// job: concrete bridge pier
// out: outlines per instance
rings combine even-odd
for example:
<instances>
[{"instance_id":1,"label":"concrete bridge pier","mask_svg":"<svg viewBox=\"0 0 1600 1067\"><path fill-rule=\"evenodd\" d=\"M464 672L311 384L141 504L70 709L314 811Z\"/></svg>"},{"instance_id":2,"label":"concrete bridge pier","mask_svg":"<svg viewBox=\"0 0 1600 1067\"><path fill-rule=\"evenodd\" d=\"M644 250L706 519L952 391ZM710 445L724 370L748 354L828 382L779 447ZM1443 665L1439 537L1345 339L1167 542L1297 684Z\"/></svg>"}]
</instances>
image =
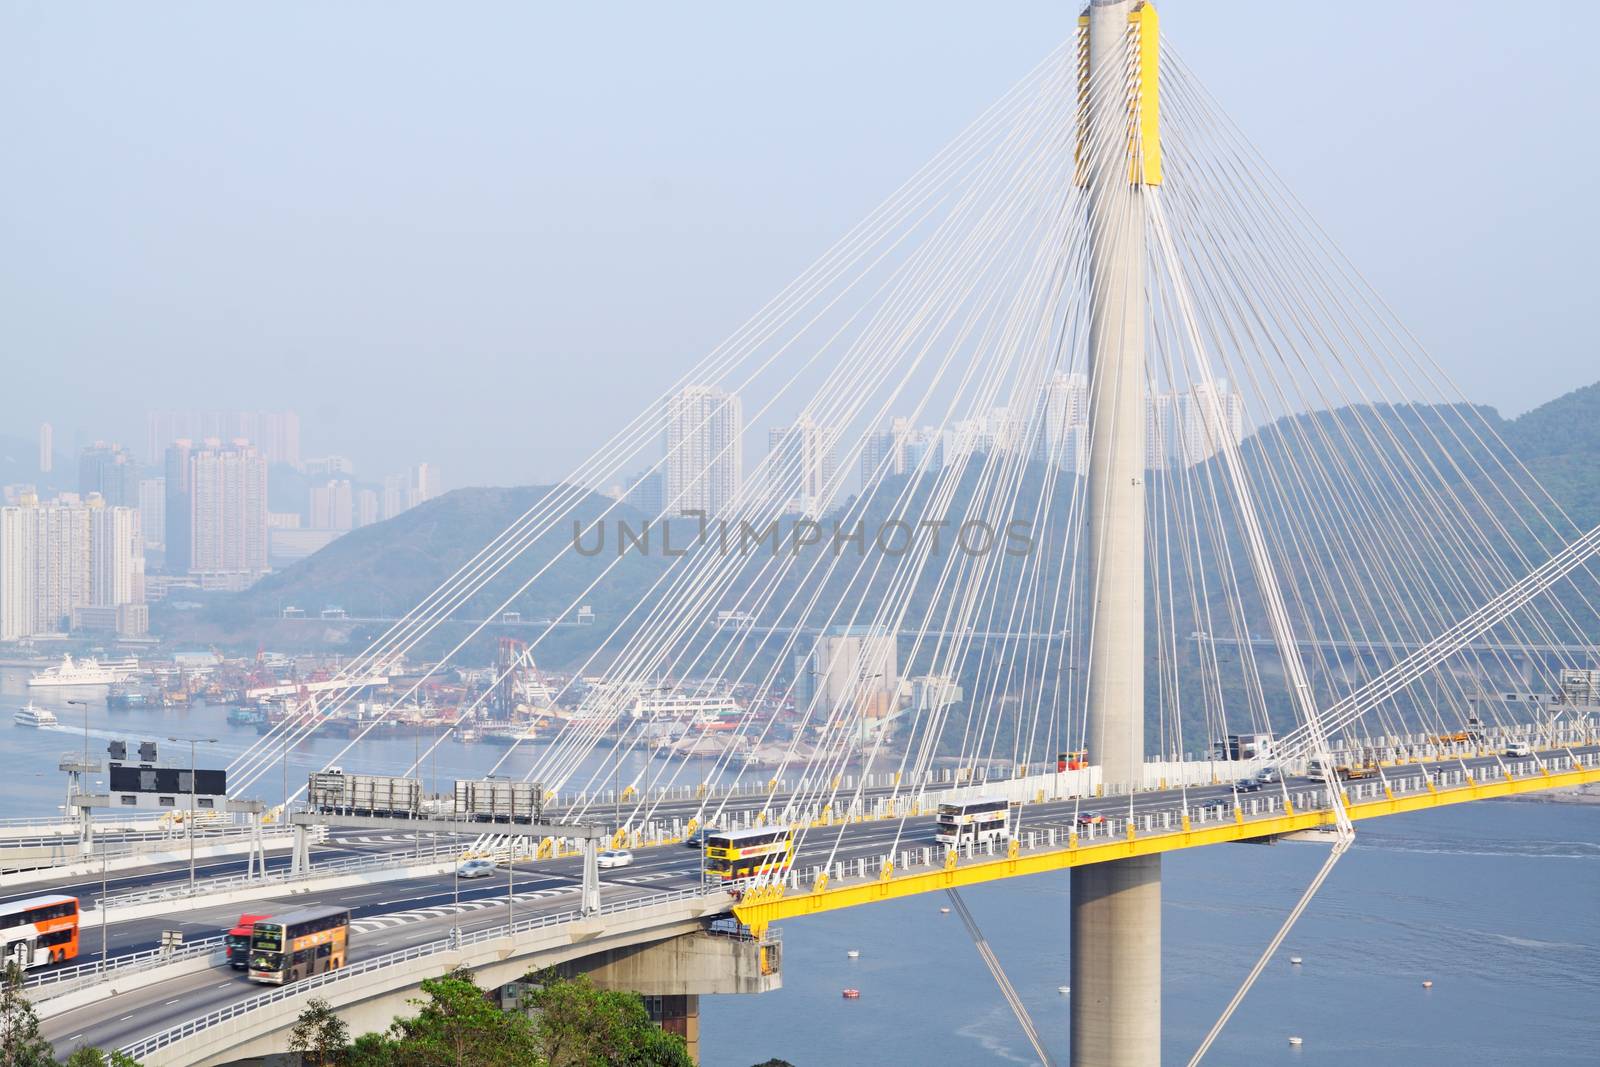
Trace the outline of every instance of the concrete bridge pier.
<instances>
[{"instance_id":1,"label":"concrete bridge pier","mask_svg":"<svg viewBox=\"0 0 1600 1067\"><path fill-rule=\"evenodd\" d=\"M1158 123L1158 25L1150 0L1090 0L1080 41L1080 179L1087 187L1090 292L1088 353L1090 432L1087 489L1087 564L1094 579L1087 685L1087 748L1108 794L1134 791L1143 784L1145 723L1145 428L1147 383L1146 334L1146 213L1162 177ZM1071 877L1071 1062L1074 1067L1152 1067L1160 1064L1160 859L1144 857L1073 869Z\"/></svg>"},{"instance_id":2,"label":"concrete bridge pier","mask_svg":"<svg viewBox=\"0 0 1600 1067\"><path fill-rule=\"evenodd\" d=\"M1071 879L1071 1059L1073 1064L1116 1065L1155 1065L1160 1063L1160 950L1161 857L1153 855L1073 869Z\"/></svg>"},{"instance_id":3,"label":"concrete bridge pier","mask_svg":"<svg viewBox=\"0 0 1600 1067\"><path fill-rule=\"evenodd\" d=\"M684 1037L691 1056L699 1062L699 998L703 995L735 995L767 992L781 988L781 942L698 932L652 943L614 948L556 966L553 971L562 979L583 975L601 989L636 992L643 997L653 1019L667 1031ZM501 1007L520 1009L529 988L520 982L500 988Z\"/></svg>"}]
</instances>

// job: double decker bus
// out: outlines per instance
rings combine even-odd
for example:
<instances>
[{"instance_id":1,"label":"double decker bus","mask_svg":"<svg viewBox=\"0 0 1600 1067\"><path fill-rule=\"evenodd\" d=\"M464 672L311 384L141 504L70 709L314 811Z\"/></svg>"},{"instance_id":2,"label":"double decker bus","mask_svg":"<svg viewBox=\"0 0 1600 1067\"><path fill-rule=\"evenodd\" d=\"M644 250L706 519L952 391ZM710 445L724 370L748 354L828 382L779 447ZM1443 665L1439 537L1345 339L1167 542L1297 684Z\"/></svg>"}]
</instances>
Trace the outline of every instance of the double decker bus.
<instances>
[{"instance_id":1,"label":"double decker bus","mask_svg":"<svg viewBox=\"0 0 1600 1067\"><path fill-rule=\"evenodd\" d=\"M347 963L350 917L348 908L318 907L258 920L252 924L249 977L252 981L279 984L342 967Z\"/></svg>"},{"instance_id":2,"label":"double decker bus","mask_svg":"<svg viewBox=\"0 0 1600 1067\"><path fill-rule=\"evenodd\" d=\"M981 797L968 800L939 804L936 822L936 842L954 848L1007 839L1010 835L1008 823L1009 803L1005 798Z\"/></svg>"},{"instance_id":3,"label":"double decker bus","mask_svg":"<svg viewBox=\"0 0 1600 1067\"><path fill-rule=\"evenodd\" d=\"M240 914L238 923L229 929L225 937L226 956L232 969L239 970L247 970L249 965L252 931L255 923L270 918L267 914Z\"/></svg>"},{"instance_id":4,"label":"double decker bus","mask_svg":"<svg viewBox=\"0 0 1600 1067\"><path fill-rule=\"evenodd\" d=\"M709 831L704 838L704 874L707 879L727 883L767 873L783 873L792 863L794 848L792 831L785 827L772 828L755 828L737 831Z\"/></svg>"},{"instance_id":5,"label":"double decker bus","mask_svg":"<svg viewBox=\"0 0 1600 1067\"><path fill-rule=\"evenodd\" d=\"M78 954L79 902L77 897L51 894L0 905L0 945L3 949L3 962L14 963L23 970L73 959Z\"/></svg>"}]
</instances>

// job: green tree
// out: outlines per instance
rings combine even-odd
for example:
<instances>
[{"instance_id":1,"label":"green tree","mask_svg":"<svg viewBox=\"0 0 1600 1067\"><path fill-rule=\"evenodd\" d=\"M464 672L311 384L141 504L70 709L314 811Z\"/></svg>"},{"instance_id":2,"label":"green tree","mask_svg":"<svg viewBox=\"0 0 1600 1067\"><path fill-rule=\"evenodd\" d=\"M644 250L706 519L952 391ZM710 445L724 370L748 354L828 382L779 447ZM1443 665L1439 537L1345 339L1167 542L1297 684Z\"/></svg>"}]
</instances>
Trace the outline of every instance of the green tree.
<instances>
[{"instance_id":1,"label":"green tree","mask_svg":"<svg viewBox=\"0 0 1600 1067\"><path fill-rule=\"evenodd\" d=\"M651 1023L640 997L633 993L599 990L585 977L568 980L543 982L530 996L538 1047L551 1067L693 1067L682 1037L666 1033Z\"/></svg>"},{"instance_id":2,"label":"green tree","mask_svg":"<svg viewBox=\"0 0 1600 1067\"><path fill-rule=\"evenodd\" d=\"M394 1054L389 1062L405 1067L499 1067L505 1065L535 1065L542 1063L529 1020L523 1014L502 1011L476 983L469 971L454 971L440 978L423 981L422 990L428 999L413 1001L421 1009L415 1018L397 1019L389 1031Z\"/></svg>"},{"instance_id":3,"label":"green tree","mask_svg":"<svg viewBox=\"0 0 1600 1067\"><path fill-rule=\"evenodd\" d=\"M291 1052L300 1054L302 1063L323 1067L329 1067L340 1062L349 1044L349 1032L347 1024L336 1014L326 1000L313 997L300 1014L290 1033L288 1045Z\"/></svg>"},{"instance_id":4,"label":"green tree","mask_svg":"<svg viewBox=\"0 0 1600 1067\"><path fill-rule=\"evenodd\" d=\"M55 1067L53 1047L39 1032L39 1022L31 1004L23 994L24 975L22 969L14 962L8 962L0 982L0 1067Z\"/></svg>"},{"instance_id":5,"label":"green tree","mask_svg":"<svg viewBox=\"0 0 1600 1067\"><path fill-rule=\"evenodd\" d=\"M139 1067L138 1061L118 1050L107 1053L96 1047L88 1046L76 1049L64 1063L64 1067Z\"/></svg>"},{"instance_id":6,"label":"green tree","mask_svg":"<svg viewBox=\"0 0 1600 1067\"><path fill-rule=\"evenodd\" d=\"M397 1062L401 1054L397 1045L387 1034L367 1033L356 1038L344 1055L342 1062L343 1067L386 1067Z\"/></svg>"}]
</instances>

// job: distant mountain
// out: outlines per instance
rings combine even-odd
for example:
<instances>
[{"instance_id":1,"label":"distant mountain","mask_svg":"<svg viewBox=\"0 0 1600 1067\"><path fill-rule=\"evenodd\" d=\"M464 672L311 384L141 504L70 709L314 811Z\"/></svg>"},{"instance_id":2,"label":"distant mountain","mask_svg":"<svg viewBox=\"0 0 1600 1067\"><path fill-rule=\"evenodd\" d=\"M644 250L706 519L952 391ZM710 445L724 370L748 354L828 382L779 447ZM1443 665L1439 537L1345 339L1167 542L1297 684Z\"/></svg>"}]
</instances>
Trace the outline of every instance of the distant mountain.
<instances>
[{"instance_id":1,"label":"distant mountain","mask_svg":"<svg viewBox=\"0 0 1600 1067\"><path fill-rule=\"evenodd\" d=\"M1370 497L1387 493L1380 442L1388 434L1408 439L1410 456L1457 484L1468 459L1505 458L1494 437L1503 438L1581 528L1600 523L1600 388L1599 384L1567 394L1510 421L1487 406L1358 406L1286 417L1262 429L1246 442L1241 454L1251 470L1272 469L1274 480L1288 486L1290 470L1312 464L1340 469L1351 491ZM207 608L197 617L160 620L186 639L255 645L261 624L292 604L314 615L326 606L339 606L355 618L391 618L405 614L546 494L550 487L460 489L387 521L345 535L311 557L270 576L246 593L206 597ZM670 560L660 554L631 555L601 578L612 556L570 557L549 568L523 593L515 590L569 544L574 519L586 524L613 505L612 518L640 524L642 514L587 492L567 514L547 524L538 544L466 605L457 617L484 618L509 598L526 620L553 616L581 595L596 611L595 627L554 636L546 642L553 662L587 653L595 641L642 599ZM813 625L839 597L859 600L864 590L847 591L840 585L813 610L784 611L779 623ZM1347 528L1326 537L1323 548L1331 561L1359 552L1366 528ZM1044 544L1065 544L1067 494L1058 492L1059 514L1041 516ZM912 590L912 617L920 615L935 594L931 587ZM271 633L268 639L289 641L317 633L303 627ZM1254 600L1243 559L1234 560L1243 597ZM869 506L855 516L871 524L884 517L882 508ZM379 623L350 634L352 644L383 631ZM1036 493L1042 471L1033 470L1021 494ZM1315 511L1324 503L1307 497L1300 511ZM1165 492L1159 475L1150 482L1153 495ZM976 487L966 484L956 492L965 499ZM932 489L925 485L911 488L915 497ZM1532 559L1544 554L1524 541Z\"/></svg>"},{"instance_id":2,"label":"distant mountain","mask_svg":"<svg viewBox=\"0 0 1600 1067\"><path fill-rule=\"evenodd\" d=\"M1512 448L1579 527L1587 529L1600 523L1600 382L1569 392L1504 424L1504 435Z\"/></svg>"},{"instance_id":3,"label":"distant mountain","mask_svg":"<svg viewBox=\"0 0 1600 1067\"><path fill-rule=\"evenodd\" d=\"M233 601L253 616L277 615L288 605L314 613L327 606L339 606L352 616L397 616L405 614L534 506L555 487L538 487L458 489L411 509L390 520L349 532L308 558L267 577ZM610 506L614 516L637 524L643 518L632 509L591 493L584 493L575 506L558 517L545 516L537 528L544 530L524 555L463 607L463 616L477 618L492 612L538 569L571 542L573 522L588 524ZM599 557L592 563L580 557L543 575L525 593L517 594L510 608L530 618L556 615L600 575L605 559ZM629 556L589 594L601 603L653 575L660 565L653 558Z\"/></svg>"},{"instance_id":4,"label":"distant mountain","mask_svg":"<svg viewBox=\"0 0 1600 1067\"><path fill-rule=\"evenodd\" d=\"M553 487L461 488L413 508L392 519L347 533L310 557L270 575L243 593L201 595L199 611L162 606L152 628L179 641L252 649L262 640L274 647L327 643L335 632L348 650L357 650L388 628L383 621L330 625L275 623L287 607L299 608L314 618L327 607L339 607L355 620L381 620L404 616L540 501ZM502 605L529 620L554 617L579 597L596 611L597 627L585 627L586 634L563 632L548 643L557 657L579 653L595 631L620 619L668 560L657 556L629 555L606 574L601 573L614 556L568 557L519 594L518 589L570 544L574 521L587 526L608 507L615 507L608 521L623 520L638 525L643 517L632 509L586 491L574 506L558 517L545 516L538 527L544 533L453 615L459 619L497 618ZM467 627L452 625L418 653L437 654L461 637ZM501 632L530 637L532 630L495 630L480 645L487 648Z\"/></svg>"}]
</instances>

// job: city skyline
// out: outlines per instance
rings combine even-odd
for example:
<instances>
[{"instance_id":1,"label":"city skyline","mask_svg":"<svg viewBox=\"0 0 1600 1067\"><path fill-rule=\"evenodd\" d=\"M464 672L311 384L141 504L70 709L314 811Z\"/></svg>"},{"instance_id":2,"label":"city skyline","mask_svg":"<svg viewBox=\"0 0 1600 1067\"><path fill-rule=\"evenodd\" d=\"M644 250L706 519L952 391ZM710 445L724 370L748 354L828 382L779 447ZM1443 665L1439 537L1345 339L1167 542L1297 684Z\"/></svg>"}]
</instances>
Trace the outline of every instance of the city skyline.
<instances>
[{"instance_id":1,"label":"city skyline","mask_svg":"<svg viewBox=\"0 0 1600 1067\"><path fill-rule=\"evenodd\" d=\"M32 445L40 422L51 422L59 455L102 438L145 451L147 410L299 410L305 454L350 454L365 471L439 461L455 485L542 485L566 476L605 436L606 412L639 411L670 390L675 367L712 348L1053 45L1073 33L1073 12L1039 0L996 20L959 5L885 5L860 17L848 41L808 24L774 67L737 45L771 14L639 13L639 35L621 35L617 91L571 105L570 86L590 77L571 55L532 67L503 60L457 68L476 48L507 49L520 32L542 34L531 13L497 8L511 28L504 41L467 43L452 26L445 55L462 76L424 93L408 76L439 30L403 13L374 26L358 11L327 12L329 40L372 39L377 49L359 80L332 44L304 54L296 77L246 52L193 49L184 41L219 39L221 13L187 10L162 31L123 11L103 16L130 48L73 52L75 17L49 8L7 43L49 58L0 64L8 99L30 102L13 144L30 165L5 175L12 385L30 404L0 416L0 435ZM1319 43L1346 31L1336 11L1297 7L1281 34L1282 9L1246 1L1226 30L1189 0L1163 4L1163 24L1241 123L1471 398L1512 414L1592 378L1574 248L1557 233L1476 210L1485 199L1516 205L1521 184L1572 165L1569 131L1594 125L1595 102L1527 41L1502 41L1498 7L1452 4L1436 44L1396 34L1379 42L1372 66L1296 81L1293 94L1258 91L1317 63ZM1484 159L1475 186L1406 184L1381 198L1346 195L1390 172L1426 173L1433 163L1414 133L1420 124L1454 137L1490 123L1514 139ZM440 154L390 128L342 122L376 85L459 150ZM1454 322L1461 293L1518 291L1526 268L1542 283L1514 303L1490 302L1470 331ZM105 121L140 129L152 152L100 140L107 161L87 168L77 154ZM548 17L578 38L616 36L600 13L566 8ZM50 280L66 275L97 295L98 316L70 316ZM470 415L404 419L420 383ZM1491 79L1436 72L1441 53L1494 56ZM289 24L260 26L265 54L301 49L303 38ZM1562 22L1576 36L1600 29L1600 9L1568 4ZM191 286L201 313L174 314L166 294ZM195 151L205 151L224 180L196 184ZM819 56L838 69L820 88L807 74ZM1572 228L1593 228L1595 208L1580 200ZM490 68L508 83L484 94L472 89ZM633 292L627 317L598 295ZM590 160L607 178L595 182L587 164L552 168L549 160ZM755 141L728 142L728 127L761 130ZM696 57L692 79L667 54ZM1524 373L1504 375L1506 353L1516 353ZM1294 118L1301 107L1321 115L1314 129ZM300 171L301 146L322 165ZM109 199L95 176L118 175ZM152 56L133 78L128 56ZM439 221L417 229L418 206Z\"/></svg>"}]
</instances>

